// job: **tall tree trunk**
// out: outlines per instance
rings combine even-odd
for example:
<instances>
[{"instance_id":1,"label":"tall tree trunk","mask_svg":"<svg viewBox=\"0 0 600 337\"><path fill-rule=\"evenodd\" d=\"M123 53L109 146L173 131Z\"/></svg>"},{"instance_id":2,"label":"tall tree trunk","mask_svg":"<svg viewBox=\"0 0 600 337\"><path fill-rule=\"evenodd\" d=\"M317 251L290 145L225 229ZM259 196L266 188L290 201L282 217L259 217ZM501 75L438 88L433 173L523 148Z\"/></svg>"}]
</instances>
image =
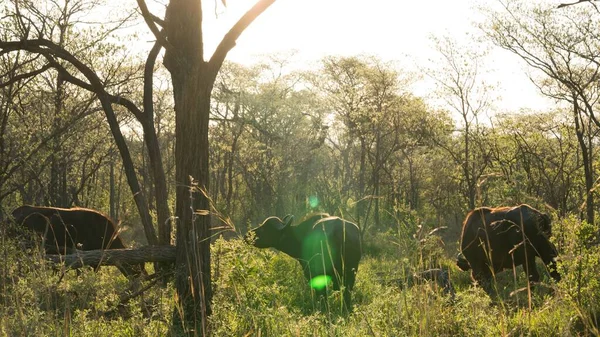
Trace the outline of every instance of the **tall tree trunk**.
<instances>
[{"instance_id":1,"label":"tall tree trunk","mask_svg":"<svg viewBox=\"0 0 600 337\"><path fill-rule=\"evenodd\" d=\"M227 33L208 62L204 61L202 22L202 0L171 0L167 6L163 28L166 36L157 28L143 1L137 0L146 21L158 40L165 48L164 65L171 74L176 116L175 146L176 182L176 208L177 222L175 283L177 292L177 308L174 312L174 327L189 335L208 335L206 318L211 312L210 302L212 297L210 263L210 225L209 202L207 195L209 186L209 167L208 128L211 93L217 74L227 54L235 44L237 39L252 21L276 0L259 0Z\"/></svg>"},{"instance_id":2,"label":"tall tree trunk","mask_svg":"<svg viewBox=\"0 0 600 337\"><path fill-rule=\"evenodd\" d=\"M241 132L234 134L234 138L232 143L230 152L227 153L226 160L227 187L226 198L226 210L230 216L232 216L231 212L233 211L231 204L232 199L233 195L233 180L234 162L236 154L237 149L237 145L238 139L241 134ZM241 126L240 130L244 129Z\"/></svg>"},{"instance_id":3,"label":"tall tree trunk","mask_svg":"<svg viewBox=\"0 0 600 337\"><path fill-rule=\"evenodd\" d=\"M575 125L575 129L582 156L583 165L584 167L585 185L586 215L585 217L587 222L592 225L594 224L594 211L593 188L594 181L593 178L593 165L591 148L591 144L586 144L586 137L583 123L582 112L579 106L578 98L578 94L573 94L573 110ZM588 133L589 135L589 128Z\"/></svg>"},{"instance_id":4,"label":"tall tree trunk","mask_svg":"<svg viewBox=\"0 0 600 337\"><path fill-rule=\"evenodd\" d=\"M186 335L207 336L207 316L211 314L210 252L209 231L210 219L209 214L196 215L197 211L209 209L208 200L201 190L207 191L209 175L208 166L208 123L210 107L210 96L213 82L206 83L209 74L202 72L207 68L203 57L201 1L188 0L171 0L167 8L165 19L168 41L173 47L166 49L164 63L172 78L176 120L175 136L176 140L175 152L176 172L176 212L177 218L175 283L177 294L177 309L173 314L174 328L183 330ZM192 178L197 188L192 187Z\"/></svg>"},{"instance_id":5,"label":"tall tree trunk","mask_svg":"<svg viewBox=\"0 0 600 337\"><path fill-rule=\"evenodd\" d=\"M155 229L153 227L146 197L141 188L135 172L134 165L126 142L120 130L120 127L111 104L105 94L97 94L106 116L117 147L121 156L126 177L142 222L144 228L144 232L149 245L156 245L158 242ZM100 83L95 83L95 86L100 86Z\"/></svg>"},{"instance_id":6,"label":"tall tree trunk","mask_svg":"<svg viewBox=\"0 0 600 337\"><path fill-rule=\"evenodd\" d=\"M66 162L66 161L65 157L61 158L61 169L60 173L61 177L60 192L60 199L61 207L69 208L73 204L69 201L67 176L68 166Z\"/></svg>"},{"instance_id":7,"label":"tall tree trunk","mask_svg":"<svg viewBox=\"0 0 600 337\"><path fill-rule=\"evenodd\" d=\"M158 140L152 118L149 117L150 121L145 121L143 126L145 142L147 146L149 162L154 189L153 189L156 205L157 218L158 236L158 245L169 245L171 240L171 230L172 232L170 217L171 217L168 202L168 192L166 182L166 175L164 169Z\"/></svg>"},{"instance_id":8,"label":"tall tree trunk","mask_svg":"<svg viewBox=\"0 0 600 337\"><path fill-rule=\"evenodd\" d=\"M376 147L375 158L375 164L373 170L373 185L374 195L371 197L375 198L374 203L374 219L376 229L381 229L380 226L380 184L381 176L380 178L381 154L381 138L380 133L381 132L377 131Z\"/></svg>"},{"instance_id":9,"label":"tall tree trunk","mask_svg":"<svg viewBox=\"0 0 600 337\"><path fill-rule=\"evenodd\" d=\"M588 120L587 135L587 150L588 154L587 159L587 163L583 163L586 165L585 175L586 187L586 215L587 221L590 225L594 225L595 216L594 193L594 180L595 182L593 165L594 161L593 142L593 137L591 133L591 121Z\"/></svg>"},{"instance_id":10,"label":"tall tree trunk","mask_svg":"<svg viewBox=\"0 0 600 337\"><path fill-rule=\"evenodd\" d=\"M179 217L177 225L176 286L179 304L183 307L184 318L175 313L174 321L195 322L194 330L202 335L206 335L206 318L211 312L210 301L212 297L210 266L210 227L209 202L206 193L209 187L208 136L208 126L210 106L210 93L213 83L206 83L201 73L197 71L194 77L189 72L185 80L173 79L174 87L176 118L176 180L177 184L176 195L176 213ZM194 179L195 186L191 186L190 178ZM203 210L201 214L195 213Z\"/></svg>"},{"instance_id":11,"label":"tall tree trunk","mask_svg":"<svg viewBox=\"0 0 600 337\"><path fill-rule=\"evenodd\" d=\"M464 178L467 186L467 197L469 210L475 209L476 188L474 178L473 171L470 170L471 161L470 146L470 124L468 120L467 112L463 109L463 120L465 124L464 145L464 150L465 152L464 157L463 170Z\"/></svg>"},{"instance_id":12,"label":"tall tree trunk","mask_svg":"<svg viewBox=\"0 0 600 337\"><path fill-rule=\"evenodd\" d=\"M115 183L114 160L112 157L109 161L109 170L110 168L109 177L109 189L110 187L109 194L109 210L110 218L114 220L115 221L117 220L116 213L116 202Z\"/></svg>"},{"instance_id":13,"label":"tall tree trunk","mask_svg":"<svg viewBox=\"0 0 600 337\"><path fill-rule=\"evenodd\" d=\"M225 159L226 163L226 177L227 181L226 204L226 211L230 217L233 217L231 204L233 195L233 185L234 163L237 152L237 146L238 140L241 136L244 130L244 123L241 121L239 126L232 122L232 128L233 138L230 151L226 155ZM241 104L240 99L240 93L237 93L235 101L235 106L233 112L233 119L239 119L239 113ZM236 126L239 127L234 131Z\"/></svg>"},{"instance_id":14,"label":"tall tree trunk","mask_svg":"<svg viewBox=\"0 0 600 337\"><path fill-rule=\"evenodd\" d=\"M50 170L50 180L48 190L50 205L51 206L63 207L61 200L62 200L61 191L61 168L63 160L64 160L61 155L61 141L62 137L58 136L53 139ZM63 88L64 84L59 75L56 80L56 91L54 94L54 108L53 129L58 130L61 126L61 114L63 107Z\"/></svg>"},{"instance_id":15,"label":"tall tree trunk","mask_svg":"<svg viewBox=\"0 0 600 337\"><path fill-rule=\"evenodd\" d=\"M358 187L356 203L356 222L359 228L366 228L366 223L365 226L361 226L361 217L364 212L365 183L366 167L366 142L362 137L360 140L360 165L358 175Z\"/></svg>"},{"instance_id":16,"label":"tall tree trunk","mask_svg":"<svg viewBox=\"0 0 600 337\"><path fill-rule=\"evenodd\" d=\"M410 195L409 210L416 210L418 207L418 189L417 184L414 164L412 159L409 155L405 153L405 157L408 163L409 167L409 190Z\"/></svg>"}]
</instances>

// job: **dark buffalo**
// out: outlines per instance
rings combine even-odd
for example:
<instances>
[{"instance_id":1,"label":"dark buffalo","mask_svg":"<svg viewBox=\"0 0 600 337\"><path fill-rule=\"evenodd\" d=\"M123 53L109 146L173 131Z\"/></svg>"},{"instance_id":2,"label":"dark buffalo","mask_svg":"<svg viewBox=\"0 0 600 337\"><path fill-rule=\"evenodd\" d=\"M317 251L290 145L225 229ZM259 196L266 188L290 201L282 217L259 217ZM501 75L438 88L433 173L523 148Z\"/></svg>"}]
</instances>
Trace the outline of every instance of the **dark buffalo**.
<instances>
[{"instance_id":1,"label":"dark buffalo","mask_svg":"<svg viewBox=\"0 0 600 337\"><path fill-rule=\"evenodd\" d=\"M483 286L486 291L491 294L491 280L494 273L522 265L527 274L530 282L538 282L540 277L535 264L535 256L540 257L548 268L551 276L557 281L561 280L556 268L555 258L558 254L556 248L549 240L551 233L550 217L527 205L523 204L518 206L493 208L484 207L475 209L468 214L463 224L461 239L461 252L457 260L457 265L463 270L472 269L471 275L473 279Z\"/></svg>"},{"instance_id":2,"label":"dark buffalo","mask_svg":"<svg viewBox=\"0 0 600 337\"><path fill-rule=\"evenodd\" d=\"M258 227L250 231L246 237L247 241L254 236L254 246L261 248L275 248L298 260L302 267L305 277L310 281L311 287L315 289L319 296L324 295L326 291L325 283L331 282L333 290L343 289L344 302L347 309L351 309L351 297L350 292L355 284L355 278L362 252L360 230L355 224L337 217L326 214L317 214L309 217L297 225L291 225L294 216L288 215L282 220L277 217L269 217Z\"/></svg>"},{"instance_id":3,"label":"dark buffalo","mask_svg":"<svg viewBox=\"0 0 600 337\"><path fill-rule=\"evenodd\" d=\"M116 249L122 249L126 248L118 234L114 223L106 216L94 210L82 208L65 209L61 208L23 205L15 209L12 214L17 223L34 232L40 234L47 254L63 254L72 252L74 249L83 250ZM138 275L144 272L143 266L117 266L125 276ZM93 265L96 271L99 266Z\"/></svg>"}]
</instances>

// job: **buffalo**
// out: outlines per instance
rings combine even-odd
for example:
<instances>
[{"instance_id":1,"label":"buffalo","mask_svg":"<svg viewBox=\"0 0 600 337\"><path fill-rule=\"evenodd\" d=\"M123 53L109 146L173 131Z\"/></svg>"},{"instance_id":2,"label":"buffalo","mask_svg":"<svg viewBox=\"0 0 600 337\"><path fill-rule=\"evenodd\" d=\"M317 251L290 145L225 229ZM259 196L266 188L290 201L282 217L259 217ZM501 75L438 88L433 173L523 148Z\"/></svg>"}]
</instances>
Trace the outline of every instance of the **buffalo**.
<instances>
[{"instance_id":1,"label":"buffalo","mask_svg":"<svg viewBox=\"0 0 600 337\"><path fill-rule=\"evenodd\" d=\"M514 207L502 207L494 208L482 207L471 211L467 216L463 224L460 247L461 251L457 259L457 265L464 271L471 269L472 279L477 282L491 295L491 280L494 274L506 269L511 269L522 264L530 282L538 282L540 278L535 262L535 256L540 257L549 270L552 277L558 282L561 278L556 268L555 259L558 255L557 249L549 240L551 233L551 225L549 216L540 212L528 205L524 204Z\"/></svg>"},{"instance_id":2,"label":"buffalo","mask_svg":"<svg viewBox=\"0 0 600 337\"><path fill-rule=\"evenodd\" d=\"M92 209L80 208L67 209L54 207L46 207L25 205L17 208L11 213L16 222L31 231L40 235L47 254L59 254L72 253L75 249L82 250L121 249L127 248L116 231L116 226L108 217ZM124 265L116 267L126 276L133 275L139 275L145 272L143 265L135 266ZM92 265L94 270L98 270L99 265Z\"/></svg>"},{"instance_id":3,"label":"buffalo","mask_svg":"<svg viewBox=\"0 0 600 337\"><path fill-rule=\"evenodd\" d=\"M258 227L250 231L246 236L246 240L251 243L254 238L253 245L259 248L275 248L298 260L311 287L316 290L319 297L326 295L326 288L329 283L335 291L342 289L345 308L351 310L351 291L354 285L357 271L362 252L361 241L361 232L356 224L337 217L322 213L310 216L297 225L292 225L293 216L289 215L282 220L277 217L269 217Z\"/></svg>"}]
</instances>

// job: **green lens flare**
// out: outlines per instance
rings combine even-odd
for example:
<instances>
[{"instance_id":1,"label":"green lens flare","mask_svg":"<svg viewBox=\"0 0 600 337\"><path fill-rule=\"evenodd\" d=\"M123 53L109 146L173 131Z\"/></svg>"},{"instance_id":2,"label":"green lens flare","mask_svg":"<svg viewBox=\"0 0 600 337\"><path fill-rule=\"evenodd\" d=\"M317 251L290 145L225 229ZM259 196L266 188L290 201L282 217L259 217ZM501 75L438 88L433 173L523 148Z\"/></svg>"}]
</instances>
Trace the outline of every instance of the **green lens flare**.
<instances>
[{"instance_id":1,"label":"green lens flare","mask_svg":"<svg viewBox=\"0 0 600 337\"><path fill-rule=\"evenodd\" d=\"M308 201L311 208L315 208L319 205L319 201L317 196L310 196Z\"/></svg>"},{"instance_id":2,"label":"green lens flare","mask_svg":"<svg viewBox=\"0 0 600 337\"><path fill-rule=\"evenodd\" d=\"M328 275L320 275L315 277L310 280L310 284L311 288L318 290L324 289L331 281L331 277Z\"/></svg>"}]
</instances>

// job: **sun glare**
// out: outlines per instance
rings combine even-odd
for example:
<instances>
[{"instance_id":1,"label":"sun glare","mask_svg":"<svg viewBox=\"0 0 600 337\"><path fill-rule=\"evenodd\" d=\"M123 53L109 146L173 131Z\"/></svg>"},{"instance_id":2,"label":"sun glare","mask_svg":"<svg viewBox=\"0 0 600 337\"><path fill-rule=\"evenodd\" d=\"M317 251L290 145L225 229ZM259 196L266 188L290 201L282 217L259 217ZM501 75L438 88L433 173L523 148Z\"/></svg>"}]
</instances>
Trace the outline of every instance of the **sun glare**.
<instances>
[{"instance_id":1,"label":"sun glare","mask_svg":"<svg viewBox=\"0 0 600 337\"><path fill-rule=\"evenodd\" d=\"M476 8L485 4L487 0L476 0L432 3L425 1L404 2L384 0L306 0L300 1L278 0L246 30L238 40L236 47L228 54L228 60L247 65L254 63L263 55L295 51L292 66L298 68L308 68L323 57L332 55L347 56L362 54L377 56L384 60L398 60L407 71L416 71L435 54L429 37L447 35L458 41L471 41L472 35L480 33L474 24L481 16ZM489 57L494 60L495 73L488 75L490 83L499 83L498 88L514 99L497 103L502 107L513 110L524 108L539 108L547 104L535 88L523 74L523 65L514 57L507 58L505 53L499 50L491 53ZM220 1L205 1L204 29L205 33L205 57L209 57L228 30L256 1L230 0L224 8ZM431 84L423 82L427 92L431 92Z\"/></svg>"},{"instance_id":2,"label":"sun glare","mask_svg":"<svg viewBox=\"0 0 600 337\"><path fill-rule=\"evenodd\" d=\"M321 290L327 287L332 281L331 277L327 275L320 275L315 277L310 280L310 287L316 290Z\"/></svg>"}]
</instances>

